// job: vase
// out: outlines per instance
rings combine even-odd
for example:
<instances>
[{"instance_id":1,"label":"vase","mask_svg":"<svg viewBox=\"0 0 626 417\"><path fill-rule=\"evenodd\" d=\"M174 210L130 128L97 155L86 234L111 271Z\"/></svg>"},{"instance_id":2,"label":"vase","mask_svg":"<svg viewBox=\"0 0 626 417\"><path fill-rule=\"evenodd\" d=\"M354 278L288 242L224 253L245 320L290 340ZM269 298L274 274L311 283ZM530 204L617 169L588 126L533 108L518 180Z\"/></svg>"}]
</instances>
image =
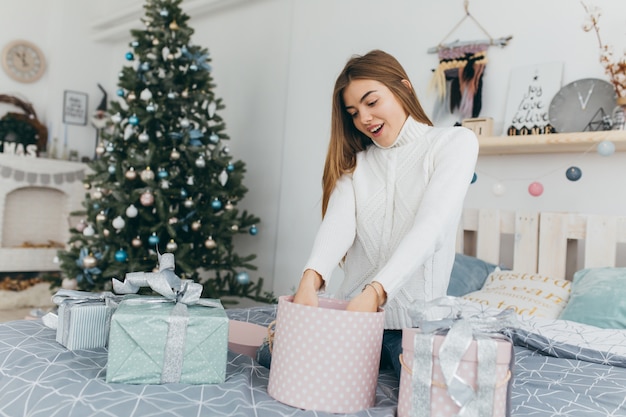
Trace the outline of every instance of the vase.
<instances>
[{"instance_id":1,"label":"vase","mask_svg":"<svg viewBox=\"0 0 626 417\"><path fill-rule=\"evenodd\" d=\"M612 113L612 119L613 123L612 130L626 130L626 97L618 97L616 101L617 105L614 109Z\"/></svg>"}]
</instances>

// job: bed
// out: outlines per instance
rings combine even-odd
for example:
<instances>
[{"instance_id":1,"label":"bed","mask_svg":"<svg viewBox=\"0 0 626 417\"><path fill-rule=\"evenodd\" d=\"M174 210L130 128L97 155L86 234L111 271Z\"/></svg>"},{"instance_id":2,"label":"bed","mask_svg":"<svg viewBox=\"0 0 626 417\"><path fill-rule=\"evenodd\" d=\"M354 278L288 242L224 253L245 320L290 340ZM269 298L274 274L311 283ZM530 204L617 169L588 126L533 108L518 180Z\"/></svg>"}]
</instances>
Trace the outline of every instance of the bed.
<instances>
[{"instance_id":1,"label":"bed","mask_svg":"<svg viewBox=\"0 0 626 417\"><path fill-rule=\"evenodd\" d=\"M520 213L512 211L465 209L459 229L456 258L449 291L468 314L497 312L504 305L518 309L519 326L508 332L516 347L511 397L511 416L626 416L626 333L625 310L619 301L626 291L626 269L617 265L626 239L626 217L585 215L568 213ZM41 320L19 320L0 324L0 416L81 416L331 416L336 414L301 410L276 402L267 393L269 371L248 356L229 351L226 382L215 385L187 385L183 384L143 385L107 384L105 380L107 349L69 351L55 341L55 332L44 326ZM359 416L395 416L398 397L398 380L391 372L380 371L375 406L354 415ZM229 318L266 326L275 319L276 305L227 309ZM490 282L500 283L494 291L488 292Z\"/></svg>"}]
</instances>

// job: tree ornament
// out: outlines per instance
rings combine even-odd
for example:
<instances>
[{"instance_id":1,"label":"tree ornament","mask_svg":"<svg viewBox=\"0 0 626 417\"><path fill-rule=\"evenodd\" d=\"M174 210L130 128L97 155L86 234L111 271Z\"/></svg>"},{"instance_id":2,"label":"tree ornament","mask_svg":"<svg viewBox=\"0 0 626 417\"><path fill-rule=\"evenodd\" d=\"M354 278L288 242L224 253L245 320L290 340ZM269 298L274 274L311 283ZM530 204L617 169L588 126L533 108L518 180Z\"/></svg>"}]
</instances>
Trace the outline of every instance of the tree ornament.
<instances>
[{"instance_id":1,"label":"tree ornament","mask_svg":"<svg viewBox=\"0 0 626 417\"><path fill-rule=\"evenodd\" d=\"M101 188L97 188L96 190L92 192L92 195L91 195L93 199L101 199L103 195Z\"/></svg>"},{"instance_id":2,"label":"tree ornament","mask_svg":"<svg viewBox=\"0 0 626 417\"><path fill-rule=\"evenodd\" d=\"M149 70L150 68L150 66L149 62L143 62L140 67L143 72L144 70L144 72Z\"/></svg>"},{"instance_id":3,"label":"tree ornament","mask_svg":"<svg viewBox=\"0 0 626 417\"><path fill-rule=\"evenodd\" d=\"M242 285L246 285L250 283L250 278L248 273L244 271L242 271L236 274L236 279L238 283Z\"/></svg>"},{"instance_id":4,"label":"tree ornament","mask_svg":"<svg viewBox=\"0 0 626 417\"><path fill-rule=\"evenodd\" d=\"M249 230L250 235L257 235L258 231L257 227L254 225L252 225Z\"/></svg>"},{"instance_id":5,"label":"tree ornament","mask_svg":"<svg viewBox=\"0 0 626 417\"><path fill-rule=\"evenodd\" d=\"M136 248L138 248L142 246L142 242L139 236L136 237L131 240L131 245Z\"/></svg>"},{"instance_id":6,"label":"tree ornament","mask_svg":"<svg viewBox=\"0 0 626 417\"><path fill-rule=\"evenodd\" d=\"M194 178L193 176L189 176L186 181L187 185L193 186L194 184Z\"/></svg>"},{"instance_id":7,"label":"tree ornament","mask_svg":"<svg viewBox=\"0 0 626 417\"><path fill-rule=\"evenodd\" d=\"M177 149L173 149L170 154L170 159L174 160L178 160L180 158L180 154Z\"/></svg>"},{"instance_id":8,"label":"tree ornament","mask_svg":"<svg viewBox=\"0 0 626 417\"><path fill-rule=\"evenodd\" d=\"M159 39L155 38L152 41L153 46L158 46L160 42Z\"/></svg>"},{"instance_id":9,"label":"tree ornament","mask_svg":"<svg viewBox=\"0 0 626 417\"><path fill-rule=\"evenodd\" d=\"M140 94L140 99L144 101L148 101L152 99L153 95L151 91L147 88L143 89Z\"/></svg>"},{"instance_id":10,"label":"tree ornament","mask_svg":"<svg viewBox=\"0 0 626 417\"><path fill-rule=\"evenodd\" d=\"M137 126L139 123L139 121L138 117L134 114L130 117L129 118L129 123L134 126Z\"/></svg>"},{"instance_id":11,"label":"tree ornament","mask_svg":"<svg viewBox=\"0 0 626 417\"><path fill-rule=\"evenodd\" d=\"M223 153L225 154L229 154L230 152L230 151L229 147L224 147L222 150Z\"/></svg>"},{"instance_id":12,"label":"tree ornament","mask_svg":"<svg viewBox=\"0 0 626 417\"><path fill-rule=\"evenodd\" d=\"M136 179L137 175L137 174L134 168L132 167L131 167L126 171L125 176L125 178L132 181L132 180Z\"/></svg>"},{"instance_id":13,"label":"tree ornament","mask_svg":"<svg viewBox=\"0 0 626 417\"><path fill-rule=\"evenodd\" d=\"M159 237L153 231L153 234L149 236L148 241L148 243L152 246L153 246L157 245L160 241Z\"/></svg>"},{"instance_id":14,"label":"tree ornament","mask_svg":"<svg viewBox=\"0 0 626 417\"><path fill-rule=\"evenodd\" d=\"M233 224L231 227L231 229L233 232L237 232L239 230L239 226L237 224Z\"/></svg>"},{"instance_id":15,"label":"tree ornament","mask_svg":"<svg viewBox=\"0 0 626 417\"><path fill-rule=\"evenodd\" d=\"M218 178L218 180L222 186L225 186L228 180L228 172L227 174L226 170L222 170L219 175Z\"/></svg>"},{"instance_id":16,"label":"tree ornament","mask_svg":"<svg viewBox=\"0 0 626 417\"><path fill-rule=\"evenodd\" d=\"M217 144L219 141L219 136L215 133L211 133L211 135L209 137L209 141L214 144Z\"/></svg>"},{"instance_id":17,"label":"tree ornament","mask_svg":"<svg viewBox=\"0 0 626 417\"><path fill-rule=\"evenodd\" d=\"M532 196L538 197L539 196L543 193L544 189L543 185L539 182L533 182L529 185L528 190L529 194Z\"/></svg>"},{"instance_id":18,"label":"tree ornament","mask_svg":"<svg viewBox=\"0 0 626 417\"><path fill-rule=\"evenodd\" d=\"M185 128L189 127L190 123L189 119L185 118L181 119L179 123L180 123L181 127Z\"/></svg>"},{"instance_id":19,"label":"tree ornament","mask_svg":"<svg viewBox=\"0 0 626 417\"><path fill-rule=\"evenodd\" d=\"M597 146L597 153L602 156L612 156L615 151L615 147L614 143L608 140L602 140Z\"/></svg>"},{"instance_id":20,"label":"tree ornament","mask_svg":"<svg viewBox=\"0 0 626 417\"><path fill-rule=\"evenodd\" d=\"M170 91L169 93L168 91L167 98L172 100L176 98L176 93L172 91Z\"/></svg>"},{"instance_id":21,"label":"tree ornament","mask_svg":"<svg viewBox=\"0 0 626 417\"><path fill-rule=\"evenodd\" d=\"M112 220L112 225L115 229L120 230L125 227L125 220L120 216L118 216Z\"/></svg>"},{"instance_id":22,"label":"tree ornament","mask_svg":"<svg viewBox=\"0 0 626 417\"><path fill-rule=\"evenodd\" d=\"M138 209L132 204L126 209L125 213L128 218L135 218L138 214Z\"/></svg>"},{"instance_id":23,"label":"tree ornament","mask_svg":"<svg viewBox=\"0 0 626 417\"><path fill-rule=\"evenodd\" d=\"M172 239L167 243L166 248L166 250L169 252L175 252L178 248L178 244Z\"/></svg>"},{"instance_id":24,"label":"tree ornament","mask_svg":"<svg viewBox=\"0 0 626 417\"><path fill-rule=\"evenodd\" d=\"M62 289L73 290L77 290L78 288L78 284L76 279L74 278L69 278L65 277L67 278L63 278L61 285Z\"/></svg>"},{"instance_id":25,"label":"tree ornament","mask_svg":"<svg viewBox=\"0 0 626 417\"><path fill-rule=\"evenodd\" d=\"M189 198L183 202L184 206L189 209L190 207L191 209L194 205L194 202L192 198Z\"/></svg>"},{"instance_id":26,"label":"tree ornament","mask_svg":"<svg viewBox=\"0 0 626 417\"><path fill-rule=\"evenodd\" d=\"M217 198L215 198L211 203L211 207L215 210L220 210L222 207L222 202Z\"/></svg>"},{"instance_id":27,"label":"tree ornament","mask_svg":"<svg viewBox=\"0 0 626 417\"><path fill-rule=\"evenodd\" d=\"M191 228L193 231L197 231L200 230L201 226L201 222L199 221L195 221L191 223Z\"/></svg>"},{"instance_id":28,"label":"tree ornament","mask_svg":"<svg viewBox=\"0 0 626 417\"><path fill-rule=\"evenodd\" d=\"M104 154L105 150L105 148L101 142L96 146L95 153L96 151L96 155L100 156Z\"/></svg>"},{"instance_id":29,"label":"tree ornament","mask_svg":"<svg viewBox=\"0 0 626 417\"><path fill-rule=\"evenodd\" d=\"M115 149L113 144L112 143L108 143L105 148L106 152L111 153L115 150L113 149Z\"/></svg>"},{"instance_id":30,"label":"tree ornament","mask_svg":"<svg viewBox=\"0 0 626 417\"><path fill-rule=\"evenodd\" d=\"M155 112L156 110L156 105L154 103L150 103L146 106L146 110L151 113Z\"/></svg>"},{"instance_id":31,"label":"tree ornament","mask_svg":"<svg viewBox=\"0 0 626 417\"><path fill-rule=\"evenodd\" d=\"M184 98L188 98L189 93L188 89L185 89L181 94L182 97Z\"/></svg>"},{"instance_id":32,"label":"tree ornament","mask_svg":"<svg viewBox=\"0 0 626 417\"><path fill-rule=\"evenodd\" d=\"M207 112L209 116L209 118L213 118L213 117L215 114L217 107L217 105L215 101L212 101L208 104L207 108Z\"/></svg>"},{"instance_id":33,"label":"tree ornament","mask_svg":"<svg viewBox=\"0 0 626 417\"><path fill-rule=\"evenodd\" d=\"M216 243L210 235L209 238L204 242L204 246L208 249L214 249L217 245Z\"/></svg>"},{"instance_id":34,"label":"tree ornament","mask_svg":"<svg viewBox=\"0 0 626 417\"><path fill-rule=\"evenodd\" d=\"M125 55L126 60L131 61L134 59L134 54L131 52L127 52Z\"/></svg>"},{"instance_id":35,"label":"tree ornament","mask_svg":"<svg viewBox=\"0 0 626 417\"><path fill-rule=\"evenodd\" d=\"M503 196L506 191L506 187L501 183L495 183L492 188L492 193L496 196Z\"/></svg>"},{"instance_id":36,"label":"tree ornament","mask_svg":"<svg viewBox=\"0 0 626 417\"><path fill-rule=\"evenodd\" d=\"M203 168L206 166L206 162L203 156L201 155L196 159L195 164L198 168Z\"/></svg>"},{"instance_id":37,"label":"tree ornament","mask_svg":"<svg viewBox=\"0 0 626 417\"><path fill-rule=\"evenodd\" d=\"M186 198L188 195L187 191L183 188L181 188L180 193L181 198Z\"/></svg>"},{"instance_id":38,"label":"tree ornament","mask_svg":"<svg viewBox=\"0 0 626 417\"><path fill-rule=\"evenodd\" d=\"M138 135L138 141L141 143L147 143L149 140L149 135L144 131Z\"/></svg>"},{"instance_id":39,"label":"tree ornament","mask_svg":"<svg viewBox=\"0 0 626 417\"><path fill-rule=\"evenodd\" d=\"M103 231L102 232L104 237L108 237L110 235L110 231L107 229L103 229Z\"/></svg>"},{"instance_id":40,"label":"tree ornament","mask_svg":"<svg viewBox=\"0 0 626 417\"><path fill-rule=\"evenodd\" d=\"M97 259L91 253L85 256L84 256L82 260L82 264L85 269L90 269L96 267L97 263Z\"/></svg>"},{"instance_id":41,"label":"tree ornament","mask_svg":"<svg viewBox=\"0 0 626 417\"><path fill-rule=\"evenodd\" d=\"M160 167L157 174L158 178L163 179L168 178L169 174L167 170L164 168Z\"/></svg>"},{"instance_id":42,"label":"tree ornament","mask_svg":"<svg viewBox=\"0 0 626 417\"><path fill-rule=\"evenodd\" d=\"M568 180L573 181L577 181L581 178L582 174L581 169L575 166L570 166L566 171L566 176Z\"/></svg>"},{"instance_id":43,"label":"tree ornament","mask_svg":"<svg viewBox=\"0 0 626 417\"><path fill-rule=\"evenodd\" d=\"M170 185L169 181L165 179L163 179L160 183L161 190L162 189L169 189Z\"/></svg>"},{"instance_id":44,"label":"tree ornament","mask_svg":"<svg viewBox=\"0 0 626 417\"><path fill-rule=\"evenodd\" d=\"M234 209L234 205L229 201L227 201L226 206L225 204L224 209L229 211L233 209Z\"/></svg>"},{"instance_id":45,"label":"tree ornament","mask_svg":"<svg viewBox=\"0 0 626 417\"><path fill-rule=\"evenodd\" d=\"M87 182L84 182L83 185L84 189L88 190L91 189L91 184Z\"/></svg>"},{"instance_id":46,"label":"tree ornament","mask_svg":"<svg viewBox=\"0 0 626 417\"><path fill-rule=\"evenodd\" d=\"M111 116L111 121L115 123L115 124L119 124L121 122L122 118L121 114L119 113L117 113Z\"/></svg>"},{"instance_id":47,"label":"tree ornament","mask_svg":"<svg viewBox=\"0 0 626 417\"><path fill-rule=\"evenodd\" d=\"M192 71L196 71L198 70L198 66L194 64L191 64L189 67L190 70Z\"/></svg>"},{"instance_id":48,"label":"tree ornament","mask_svg":"<svg viewBox=\"0 0 626 417\"><path fill-rule=\"evenodd\" d=\"M128 255L126 251L122 249L119 249L115 254L114 256L116 261L119 262L124 262L128 259Z\"/></svg>"},{"instance_id":49,"label":"tree ornament","mask_svg":"<svg viewBox=\"0 0 626 417\"><path fill-rule=\"evenodd\" d=\"M116 169L115 165L109 165L108 167L108 171L111 175L115 174L116 170Z\"/></svg>"},{"instance_id":50,"label":"tree ornament","mask_svg":"<svg viewBox=\"0 0 626 417\"><path fill-rule=\"evenodd\" d=\"M121 88L117 90L116 93L118 97L124 97L125 95L125 91ZM118 123L117 121L116 123Z\"/></svg>"},{"instance_id":51,"label":"tree ornament","mask_svg":"<svg viewBox=\"0 0 626 417\"><path fill-rule=\"evenodd\" d=\"M154 196L150 190L146 191L140 195L140 203L144 206L151 206L154 202Z\"/></svg>"},{"instance_id":52,"label":"tree ornament","mask_svg":"<svg viewBox=\"0 0 626 417\"><path fill-rule=\"evenodd\" d=\"M234 164L230 163L229 163L226 168L228 172L232 172L236 169L235 168Z\"/></svg>"},{"instance_id":53,"label":"tree ornament","mask_svg":"<svg viewBox=\"0 0 626 417\"><path fill-rule=\"evenodd\" d=\"M106 216L104 212L102 211L96 215L96 222L102 222L106 220Z\"/></svg>"},{"instance_id":54,"label":"tree ornament","mask_svg":"<svg viewBox=\"0 0 626 417\"><path fill-rule=\"evenodd\" d=\"M151 170L149 166L147 168L142 171L140 176L142 180L142 181L146 182L154 180L155 176L154 172Z\"/></svg>"},{"instance_id":55,"label":"tree ornament","mask_svg":"<svg viewBox=\"0 0 626 417\"><path fill-rule=\"evenodd\" d=\"M82 233L87 225L84 219L82 219L76 224L75 229L80 233Z\"/></svg>"},{"instance_id":56,"label":"tree ornament","mask_svg":"<svg viewBox=\"0 0 626 417\"><path fill-rule=\"evenodd\" d=\"M136 96L134 92L130 92L127 97L127 101L129 101L130 102L135 100L136 98Z\"/></svg>"},{"instance_id":57,"label":"tree ornament","mask_svg":"<svg viewBox=\"0 0 626 417\"><path fill-rule=\"evenodd\" d=\"M175 31L179 30L179 27L175 20L169 24L169 29L173 31Z\"/></svg>"},{"instance_id":58,"label":"tree ornament","mask_svg":"<svg viewBox=\"0 0 626 417\"><path fill-rule=\"evenodd\" d=\"M160 12L159 12L162 17L166 17L170 14L169 13L167 9L161 9Z\"/></svg>"}]
</instances>

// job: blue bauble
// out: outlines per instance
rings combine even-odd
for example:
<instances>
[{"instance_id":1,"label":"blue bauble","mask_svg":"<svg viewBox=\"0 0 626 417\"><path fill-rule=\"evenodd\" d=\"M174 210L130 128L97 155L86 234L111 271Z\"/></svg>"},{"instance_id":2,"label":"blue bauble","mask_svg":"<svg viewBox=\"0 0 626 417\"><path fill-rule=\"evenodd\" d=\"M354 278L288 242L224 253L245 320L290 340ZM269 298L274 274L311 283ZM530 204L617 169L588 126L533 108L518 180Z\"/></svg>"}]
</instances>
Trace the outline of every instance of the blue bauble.
<instances>
[{"instance_id":1,"label":"blue bauble","mask_svg":"<svg viewBox=\"0 0 626 417\"><path fill-rule=\"evenodd\" d=\"M219 136L217 134L213 133L209 136L209 139L211 143L216 144L219 140Z\"/></svg>"},{"instance_id":2,"label":"blue bauble","mask_svg":"<svg viewBox=\"0 0 626 417\"><path fill-rule=\"evenodd\" d=\"M111 174L115 174L116 170L116 169L115 165L110 165L108 168L108 172Z\"/></svg>"},{"instance_id":3,"label":"blue bauble","mask_svg":"<svg viewBox=\"0 0 626 417\"><path fill-rule=\"evenodd\" d=\"M471 181L472 184L476 182L477 180L477 175L478 174L474 173Z\"/></svg>"},{"instance_id":4,"label":"blue bauble","mask_svg":"<svg viewBox=\"0 0 626 417\"><path fill-rule=\"evenodd\" d=\"M215 198L211 203L211 205L214 210L218 210L222 208L222 203L219 199Z\"/></svg>"},{"instance_id":5,"label":"blue bauble","mask_svg":"<svg viewBox=\"0 0 626 417\"><path fill-rule=\"evenodd\" d=\"M123 89L118 89L116 93L118 97L124 97L125 93Z\"/></svg>"},{"instance_id":6,"label":"blue bauble","mask_svg":"<svg viewBox=\"0 0 626 417\"><path fill-rule=\"evenodd\" d=\"M138 125L139 121L138 117L135 115L129 117L129 123L134 126Z\"/></svg>"},{"instance_id":7,"label":"blue bauble","mask_svg":"<svg viewBox=\"0 0 626 417\"><path fill-rule=\"evenodd\" d=\"M150 64L147 62L145 62L141 64L141 69L144 71L148 71L150 68Z\"/></svg>"},{"instance_id":8,"label":"blue bauble","mask_svg":"<svg viewBox=\"0 0 626 417\"><path fill-rule=\"evenodd\" d=\"M136 41L132 41L130 45L133 47L137 47L139 46L139 42L135 40Z\"/></svg>"},{"instance_id":9,"label":"blue bauble","mask_svg":"<svg viewBox=\"0 0 626 417\"><path fill-rule=\"evenodd\" d=\"M125 56L125 58L129 61L133 60L134 58L134 54L131 52L127 52Z\"/></svg>"},{"instance_id":10,"label":"blue bauble","mask_svg":"<svg viewBox=\"0 0 626 417\"><path fill-rule=\"evenodd\" d=\"M238 283L242 285L246 285L250 283L250 278L248 273L244 271L237 273L236 278Z\"/></svg>"},{"instance_id":11,"label":"blue bauble","mask_svg":"<svg viewBox=\"0 0 626 417\"><path fill-rule=\"evenodd\" d=\"M115 260L118 262L124 262L128 259L128 255L126 251L122 249L119 249L115 254Z\"/></svg>"},{"instance_id":12,"label":"blue bauble","mask_svg":"<svg viewBox=\"0 0 626 417\"><path fill-rule=\"evenodd\" d=\"M100 204L98 203L94 203L92 206L94 210L99 210L100 208Z\"/></svg>"},{"instance_id":13,"label":"blue bauble","mask_svg":"<svg viewBox=\"0 0 626 417\"><path fill-rule=\"evenodd\" d=\"M182 198L186 198L188 194L186 190L185 189L181 189L180 191L180 195Z\"/></svg>"},{"instance_id":14,"label":"blue bauble","mask_svg":"<svg viewBox=\"0 0 626 417\"><path fill-rule=\"evenodd\" d=\"M168 173L165 169L160 169L157 174L160 179L164 179L168 177L169 174Z\"/></svg>"},{"instance_id":15,"label":"blue bauble","mask_svg":"<svg viewBox=\"0 0 626 417\"><path fill-rule=\"evenodd\" d=\"M570 166L566 171L566 176L568 180L572 181L576 181L580 179L582 175L581 169L575 166Z\"/></svg>"},{"instance_id":16,"label":"blue bauble","mask_svg":"<svg viewBox=\"0 0 626 417\"><path fill-rule=\"evenodd\" d=\"M189 68L192 71L197 71L198 69L197 65L193 64L191 64Z\"/></svg>"},{"instance_id":17,"label":"blue bauble","mask_svg":"<svg viewBox=\"0 0 626 417\"><path fill-rule=\"evenodd\" d=\"M170 14L169 13L167 9L164 9L160 10L160 14L162 17L166 17Z\"/></svg>"},{"instance_id":18,"label":"blue bauble","mask_svg":"<svg viewBox=\"0 0 626 417\"><path fill-rule=\"evenodd\" d=\"M160 240L158 236L155 234L151 234L153 235L149 236L148 241L151 246L157 245L158 244Z\"/></svg>"},{"instance_id":19,"label":"blue bauble","mask_svg":"<svg viewBox=\"0 0 626 417\"><path fill-rule=\"evenodd\" d=\"M258 232L258 230L256 226L254 225L252 225L249 230L250 235L256 235Z\"/></svg>"},{"instance_id":20,"label":"blue bauble","mask_svg":"<svg viewBox=\"0 0 626 417\"><path fill-rule=\"evenodd\" d=\"M227 166L227 171L232 172L233 172L235 168L234 164L230 163Z\"/></svg>"},{"instance_id":21,"label":"blue bauble","mask_svg":"<svg viewBox=\"0 0 626 417\"><path fill-rule=\"evenodd\" d=\"M597 152L602 156L608 156L612 155L615 151L615 147L614 143L608 140L602 140L597 146Z\"/></svg>"}]
</instances>

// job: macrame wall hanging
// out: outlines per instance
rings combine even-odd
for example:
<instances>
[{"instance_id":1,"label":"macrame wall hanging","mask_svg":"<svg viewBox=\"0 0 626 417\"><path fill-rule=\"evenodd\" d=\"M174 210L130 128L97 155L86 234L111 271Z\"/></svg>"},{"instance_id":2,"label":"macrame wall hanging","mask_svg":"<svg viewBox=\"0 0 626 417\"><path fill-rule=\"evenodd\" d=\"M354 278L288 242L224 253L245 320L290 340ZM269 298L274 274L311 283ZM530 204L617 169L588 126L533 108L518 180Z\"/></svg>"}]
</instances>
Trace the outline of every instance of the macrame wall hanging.
<instances>
[{"instance_id":1,"label":"macrame wall hanging","mask_svg":"<svg viewBox=\"0 0 626 417\"><path fill-rule=\"evenodd\" d=\"M493 39L484 28L469 12L469 0L464 0L465 15L452 29L436 47L428 49L428 53L437 53L439 58L439 64L435 71L429 88L436 90L437 94L436 106L432 116L435 120L444 113L453 113L457 110L461 118L474 118L479 115L482 105L482 90L484 69L487 63L487 49L493 45L505 47L512 38L511 36ZM449 43L444 43L466 19L473 21L488 38L484 40L468 41L456 41Z\"/></svg>"}]
</instances>

